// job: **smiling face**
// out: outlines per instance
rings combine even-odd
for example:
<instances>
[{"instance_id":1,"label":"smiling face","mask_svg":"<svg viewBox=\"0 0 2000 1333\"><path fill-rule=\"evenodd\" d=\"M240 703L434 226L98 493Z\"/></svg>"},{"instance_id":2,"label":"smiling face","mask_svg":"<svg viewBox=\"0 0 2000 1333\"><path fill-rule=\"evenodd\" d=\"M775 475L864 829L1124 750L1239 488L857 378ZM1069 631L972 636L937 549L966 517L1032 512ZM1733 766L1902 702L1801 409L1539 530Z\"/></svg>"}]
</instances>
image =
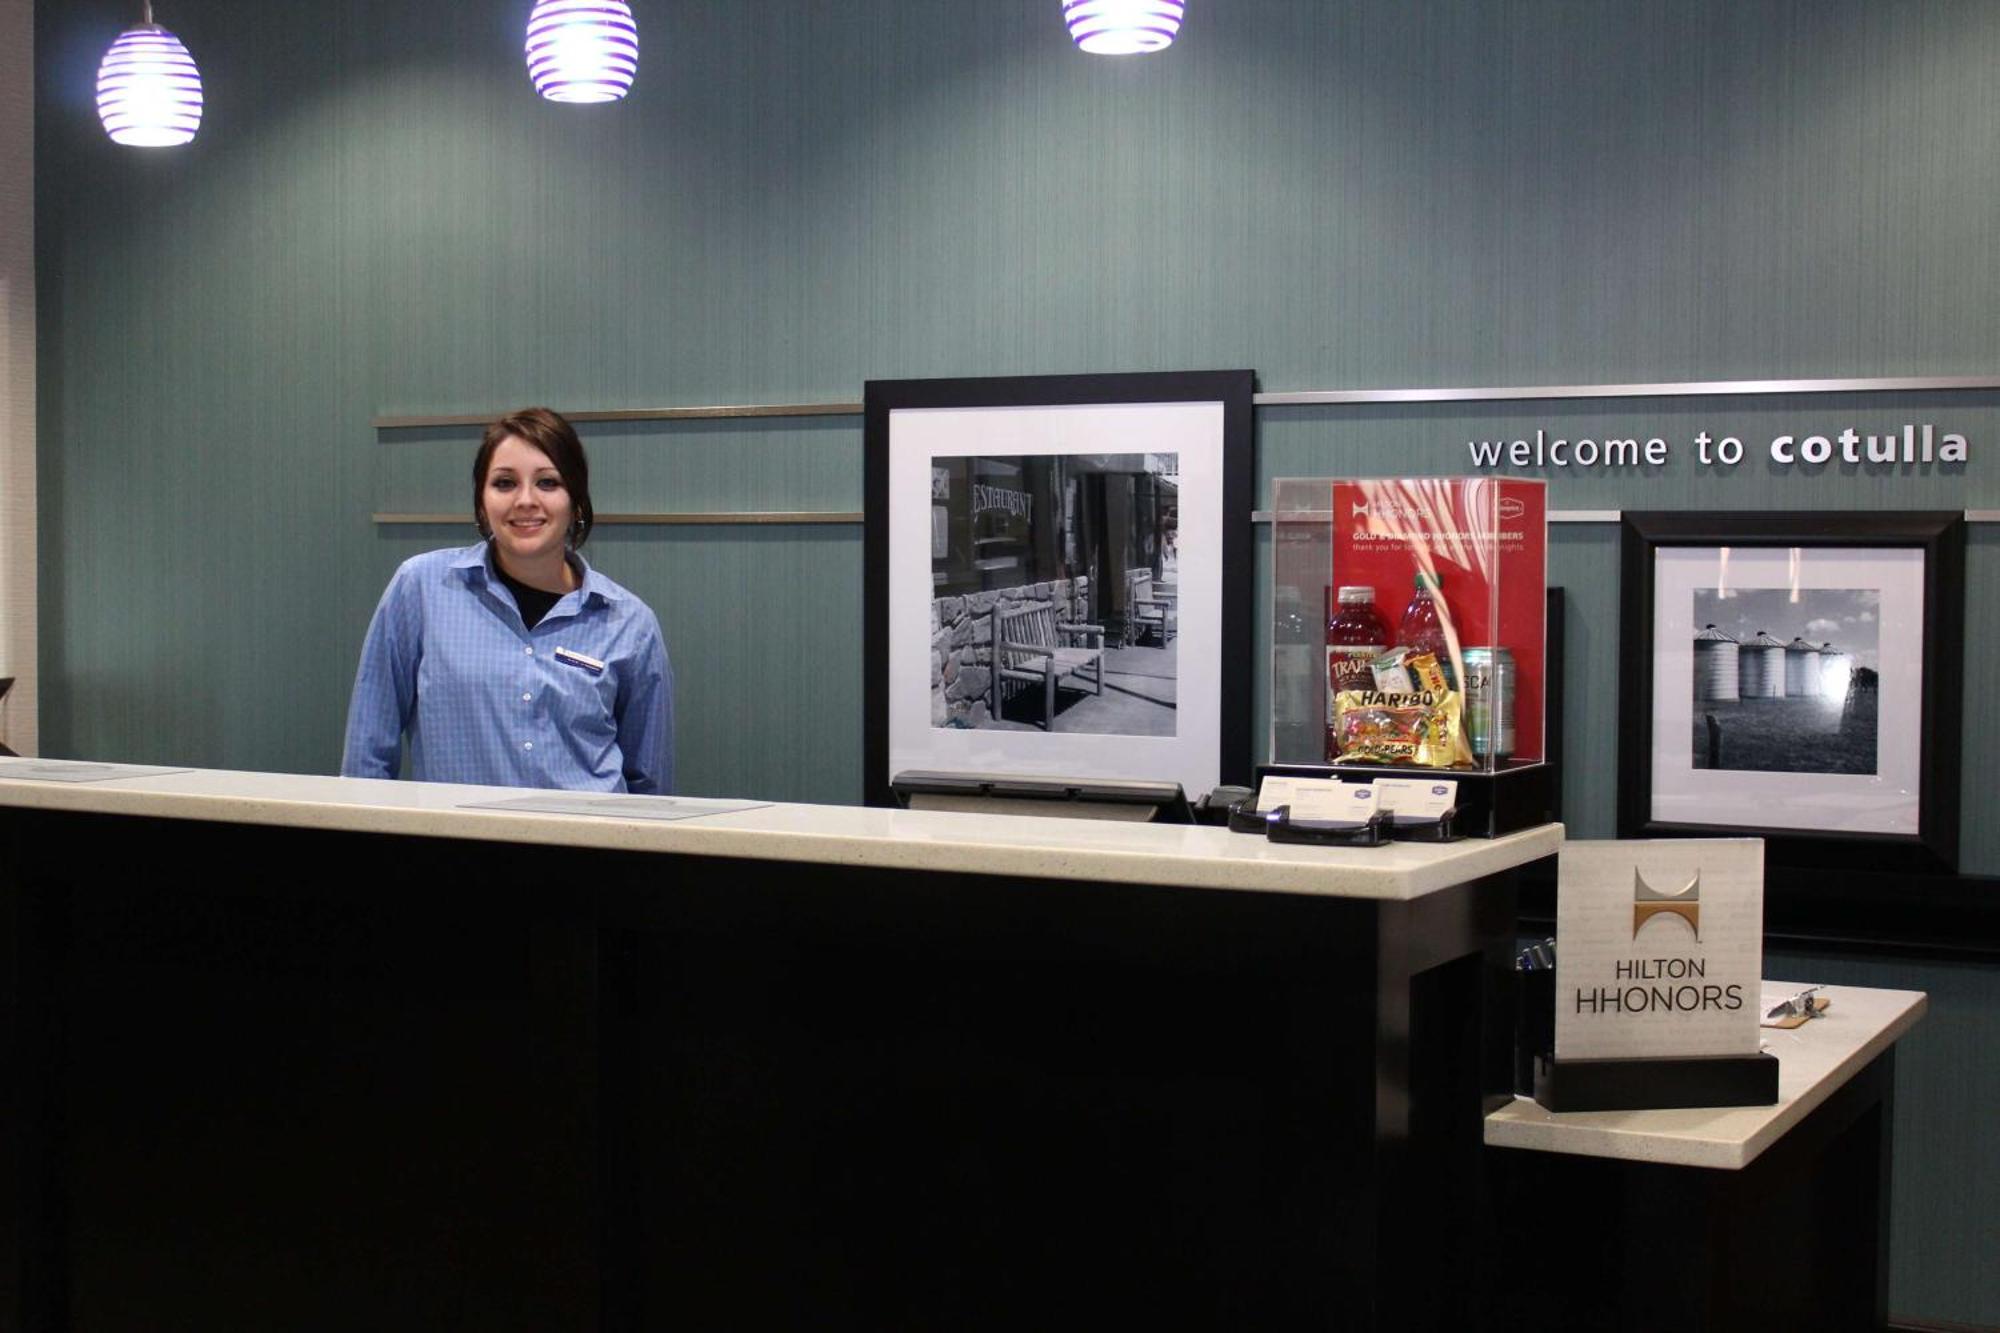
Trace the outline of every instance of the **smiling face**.
<instances>
[{"instance_id":1,"label":"smiling face","mask_svg":"<svg viewBox=\"0 0 2000 1333\"><path fill-rule=\"evenodd\" d=\"M482 512L502 560L512 569L531 570L561 559L574 515L574 505L560 473L546 454L517 436L508 436L493 449L481 494Z\"/></svg>"}]
</instances>

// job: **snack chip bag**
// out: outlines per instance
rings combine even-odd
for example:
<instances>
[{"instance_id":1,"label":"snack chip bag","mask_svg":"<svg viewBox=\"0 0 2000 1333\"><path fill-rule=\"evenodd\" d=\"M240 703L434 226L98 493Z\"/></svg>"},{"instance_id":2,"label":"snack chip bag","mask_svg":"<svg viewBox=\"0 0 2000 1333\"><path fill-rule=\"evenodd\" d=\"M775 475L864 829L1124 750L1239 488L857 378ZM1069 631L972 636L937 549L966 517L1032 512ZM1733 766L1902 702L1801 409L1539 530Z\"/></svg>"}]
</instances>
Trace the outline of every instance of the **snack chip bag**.
<instances>
[{"instance_id":1,"label":"snack chip bag","mask_svg":"<svg viewBox=\"0 0 2000 1333\"><path fill-rule=\"evenodd\" d=\"M1343 691L1335 696L1334 748L1336 762L1380 763L1442 768L1471 763L1472 756L1461 725L1461 696L1454 690L1428 690L1405 692ZM1437 669L1434 656L1422 655L1431 672ZM1420 673L1425 669L1420 661L1409 665Z\"/></svg>"}]
</instances>

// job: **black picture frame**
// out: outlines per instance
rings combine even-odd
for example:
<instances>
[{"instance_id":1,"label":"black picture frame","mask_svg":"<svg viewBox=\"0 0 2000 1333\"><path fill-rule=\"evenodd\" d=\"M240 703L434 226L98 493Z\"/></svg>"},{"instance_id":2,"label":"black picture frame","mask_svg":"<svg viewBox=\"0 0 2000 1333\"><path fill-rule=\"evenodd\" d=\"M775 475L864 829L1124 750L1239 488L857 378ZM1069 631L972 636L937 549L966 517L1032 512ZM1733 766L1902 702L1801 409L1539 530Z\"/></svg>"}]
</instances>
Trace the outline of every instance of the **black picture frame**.
<instances>
[{"instance_id":1,"label":"black picture frame","mask_svg":"<svg viewBox=\"0 0 2000 1333\"><path fill-rule=\"evenodd\" d=\"M1846 512L1626 512L1622 527L1618 832L1621 837L1696 836L1755 836L1765 839L1767 866L1815 871L1956 874L1959 850L1960 712L1963 671L1965 520L1955 511ZM1915 831L1907 834L1772 826L1757 822L1758 801L1741 801L1746 819L1692 822L1661 819L1655 798L1655 720L1670 703L1656 688L1662 656L1654 641L1659 552L1669 548L1804 552L1820 549L1913 550L1922 552L1921 654L1915 775L1918 785ZM1770 780L1801 779L1788 772Z\"/></svg>"},{"instance_id":2,"label":"black picture frame","mask_svg":"<svg viewBox=\"0 0 2000 1333\"><path fill-rule=\"evenodd\" d=\"M1220 708L1215 739L1217 780L1224 784L1247 784L1251 770L1251 679L1255 374L1249 370L1230 370L869 381L864 392L864 802L875 806L892 806L892 558L905 554L893 545L892 417L905 409L1028 409L1122 405L1219 404L1220 418L1214 465L1219 482L1220 516L1214 537L1220 583L1212 647ZM1001 776L1033 776L1050 770L1032 767L1012 774L1004 764L980 767ZM1161 777L1159 772L1099 773L1106 777ZM1209 651L1182 638L1183 650ZM932 761L918 767L953 767Z\"/></svg>"}]
</instances>

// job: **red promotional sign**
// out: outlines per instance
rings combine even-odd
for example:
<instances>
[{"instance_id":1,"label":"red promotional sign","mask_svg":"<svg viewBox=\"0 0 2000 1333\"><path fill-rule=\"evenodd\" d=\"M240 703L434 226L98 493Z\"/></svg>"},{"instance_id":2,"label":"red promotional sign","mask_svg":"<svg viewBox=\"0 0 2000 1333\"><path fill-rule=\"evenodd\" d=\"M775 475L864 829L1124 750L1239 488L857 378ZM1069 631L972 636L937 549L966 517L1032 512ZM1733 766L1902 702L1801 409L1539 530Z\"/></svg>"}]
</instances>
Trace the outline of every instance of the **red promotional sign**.
<instances>
[{"instance_id":1,"label":"red promotional sign","mask_svg":"<svg viewBox=\"0 0 2000 1333\"><path fill-rule=\"evenodd\" d=\"M1466 682L1465 649L1506 649L1514 661L1511 762L1538 762L1544 757L1546 538L1546 487L1544 482L1501 478L1335 481L1331 487L1333 537L1332 586L1371 586L1392 638L1396 638L1421 573L1434 580L1438 624L1429 633L1441 629L1452 682Z\"/></svg>"}]
</instances>

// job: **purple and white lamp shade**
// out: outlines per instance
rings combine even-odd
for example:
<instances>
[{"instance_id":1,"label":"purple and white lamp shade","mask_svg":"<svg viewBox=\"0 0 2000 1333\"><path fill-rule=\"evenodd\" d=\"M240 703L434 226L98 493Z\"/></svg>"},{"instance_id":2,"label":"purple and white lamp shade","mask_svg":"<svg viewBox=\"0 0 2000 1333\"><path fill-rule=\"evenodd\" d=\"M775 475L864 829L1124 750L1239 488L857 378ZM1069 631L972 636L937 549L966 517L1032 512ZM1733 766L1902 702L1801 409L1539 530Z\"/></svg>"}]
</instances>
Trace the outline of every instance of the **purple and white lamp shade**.
<instances>
[{"instance_id":1,"label":"purple and white lamp shade","mask_svg":"<svg viewBox=\"0 0 2000 1333\"><path fill-rule=\"evenodd\" d=\"M539 95L556 102L599 103L619 100L627 94L637 73L638 42L635 18L626 0L537 0L528 22L525 51L528 70Z\"/></svg>"},{"instance_id":2,"label":"purple and white lamp shade","mask_svg":"<svg viewBox=\"0 0 2000 1333\"><path fill-rule=\"evenodd\" d=\"M122 32L103 57L98 70L96 99L100 119L111 140L122 145L150 147L176 146L193 140L201 122L203 110L202 85L196 65L183 43L171 32L149 21Z\"/></svg>"},{"instance_id":3,"label":"purple and white lamp shade","mask_svg":"<svg viewBox=\"0 0 2000 1333\"><path fill-rule=\"evenodd\" d=\"M1185 7L1182 0L1064 0L1064 15L1071 37L1079 48L1087 53L1116 55L1141 54L1161 50L1172 43L1180 27Z\"/></svg>"}]
</instances>

